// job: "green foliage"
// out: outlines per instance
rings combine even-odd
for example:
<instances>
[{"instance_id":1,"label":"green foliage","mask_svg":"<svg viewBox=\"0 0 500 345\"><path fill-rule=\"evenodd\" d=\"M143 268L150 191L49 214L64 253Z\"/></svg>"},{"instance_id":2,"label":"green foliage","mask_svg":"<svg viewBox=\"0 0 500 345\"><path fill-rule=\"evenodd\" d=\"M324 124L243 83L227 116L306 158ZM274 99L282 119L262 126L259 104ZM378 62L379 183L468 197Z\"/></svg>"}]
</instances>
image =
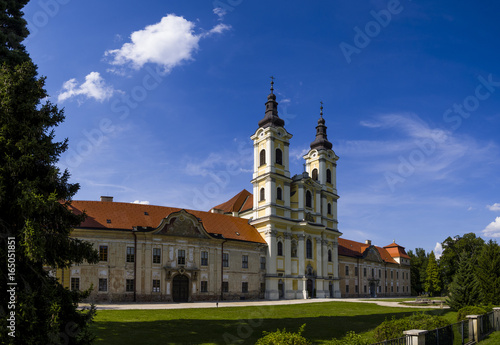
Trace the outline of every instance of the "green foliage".
<instances>
[{"instance_id":1,"label":"green foliage","mask_svg":"<svg viewBox=\"0 0 500 345\"><path fill-rule=\"evenodd\" d=\"M448 291L449 288L457 271L457 264L460 254L464 251L468 253L471 259L475 259L481 251L485 241L473 233L468 233L462 236L464 237L456 236L453 238L449 237L442 243L443 251L440 260L440 264L441 274L445 291Z\"/></svg>"},{"instance_id":2,"label":"green foliage","mask_svg":"<svg viewBox=\"0 0 500 345\"><path fill-rule=\"evenodd\" d=\"M482 250L478 256L477 263L475 270L475 276L477 281L479 292L479 298L482 304L489 304L500 305L500 246L494 241L491 240L483 246Z\"/></svg>"},{"instance_id":3,"label":"green foliage","mask_svg":"<svg viewBox=\"0 0 500 345\"><path fill-rule=\"evenodd\" d=\"M36 66L32 63L21 42L28 34L21 10L28 0L10 1L0 0L2 29L0 35L0 156L0 267L7 268L7 238L13 238L11 247L15 254L15 288L15 338L6 335L8 330L6 312L14 311L2 309L8 305L10 294L4 292L0 293L0 338L2 343L43 344L90 344L93 338L88 327L95 312L92 308L86 311L77 310L78 302L87 296L89 292L74 292L62 287L60 283L48 274L46 267L67 268L74 263L97 262L98 256L90 243L70 238L70 230L81 223L85 217L73 214L69 209L70 200L80 187L76 184L70 184L68 171L61 172L56 165L60 156L67 149L67 141L56 142L53 129L64 120L64 113L49 102L41 103L47 96L44 86L46 78L39 78ZM0 285L5 287L9 277L3 272L0 276Z\"/></svg>"},{"instance_id":4,"label":"green foliage","mask_svg":"<svg viewBox=\"0 0 500 345\"><path fill-rule=\"evenodd\" d=\"M415 255L412 250L407 251L411 259L410 273L411 279L411 292L413 296L421 295L425 291L424 287L424 283L426 278L426 272L428 261L428 254L426 254L424 249L420 248L415 248Z\"/></svg>"},{"instance_id":5,"label":"green foliage","mask_svg":"<svg viewBox=\"0 0 500 345\"><path fill-rule=\"evenodd\" d=\"M301 335L305 328L305 324L303 324L296 333L292 332L287 332L286 329L280 330L273 332L263 332L264 336L257 341L255 345L305 345L312 344L308 340Z\"/></svg>"},{"instance_id":6,"label":"green foliage","mask_svg":"<svg viewBox=\"0 0 500 345\"><path fill-rule=\"evenodd\" d=\"M426 292L431 296L438 294L441 290L441 282L440 275L435 256L432 250L429 255L427 268L426 271L426 276L424 286Z\"/></svg>"},{"instance_id":7,"label":"green foliage","mask_svg":"<svg viewBox=\"0 0 500 345\"><path fill-rule=\"evenodd\" d=\"M458 269L450 286L449 292L449 296L446 302L452 309L457 310L467 306L473 306L479 304L479 294L478 285L476 280L474 271L475 267L475 259L470 257L469 253L464 252L459 256L458 263Z\"/></svg>"},{"instance_id":8,"label":"green foliage","mask_svg":"<svg viewBox=\"0 0 500 345\"><path fill-rule=\"evenodd\" d=\"M361 335L357 334L353 331L349 331L343 338L339 339L333 339L325 344L330 345L368 345L369 343L368 341L364 339Z\"/></svg>"},{"instance_id":9,"label":"green foliage","mask_svg":"<svg viewBox=\"0 0 500 345\"><path fill-rule=\"evenodd\" d=\"M466 320L466 316L469 315L482 315L488 312L486 308L478 306L467 306L458 310L457 315L457 321L461 321Z\"/></svg>"},{"instance_id":10,"label":"green foliage","mask_svg":"<svg viewBox=\"0 0 500 345\"><path fill-rule=\"evenodd\" d=\"M417 313L407 317L399 319L386 320L375 329L374 336L377 341L382 341L388 339L392 339L402 337L404 331L412 329L431 330L437 328L446 326L449 322L443 317L430 315L422 313Z\"/></svg>"}]
</instances>

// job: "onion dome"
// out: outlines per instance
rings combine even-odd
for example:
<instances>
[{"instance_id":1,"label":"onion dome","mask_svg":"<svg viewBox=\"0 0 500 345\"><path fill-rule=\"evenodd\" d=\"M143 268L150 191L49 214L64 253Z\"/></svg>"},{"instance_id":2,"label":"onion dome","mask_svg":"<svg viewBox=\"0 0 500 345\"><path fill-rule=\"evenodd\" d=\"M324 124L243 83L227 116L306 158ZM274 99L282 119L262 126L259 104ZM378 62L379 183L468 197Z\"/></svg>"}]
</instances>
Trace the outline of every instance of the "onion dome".
<instances>
[{"instance_id":1,"label":"onion dome","mask_svg":"<svg viewBox=\"0 0 500 345\"><path fill-rule=\"evenodd\" d=\"M332 149L332 143L328 141L326 132L327 128L325 125L325 121L323 117L323 104L321 101L320 114L320 119L318 120L318 124L316 127L316 137L314 141L310 144L310 148L312 149L321 150L328 150Z\"/></svg>"},{"instance_id":2,"label":"onion dome","mask_svg":"<svg viewBox=\"0 0 500 345\"><path fill-rule=\"evenodd\" d=\"M267 98L265 115L263 119L258 122L259 127L263 128L272 127L284 127L284 120L278 117L278 110L277 108L278 104L276 101L276 95L273 93L274 77L271 77L271 91Z\"/></svg>"}]
</instances>

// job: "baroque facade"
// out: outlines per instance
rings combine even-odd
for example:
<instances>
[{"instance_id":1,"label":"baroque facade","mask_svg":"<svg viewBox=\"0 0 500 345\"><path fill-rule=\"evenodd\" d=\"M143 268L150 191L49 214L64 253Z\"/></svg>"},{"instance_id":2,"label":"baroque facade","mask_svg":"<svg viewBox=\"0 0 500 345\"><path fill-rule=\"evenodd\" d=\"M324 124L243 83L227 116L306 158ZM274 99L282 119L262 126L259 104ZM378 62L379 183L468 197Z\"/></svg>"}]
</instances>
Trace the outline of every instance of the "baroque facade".
<instances>
[{"instance_id":1,"label":"baroque facade","mask_svg":"<svg viewBox=\"0 0 500 345\"><path fill-rule=\"evenodd\" d=\"M316 136L304 158L304 172L291 176L289 169L289 147L292 136L284 127L284 121L278 115L278 106L271 82L271 91L265 104L265 115L258 123L258 128L251 137L254 146L253 193L244 190L228 201L213 208L208 212L156 206L114 202L112 197L102 197L100 201L73 201L71 207L74 213L86 213L88 217L83 224L72 232L72 236L92 242L99 251L100 261L97 265L80 265L55 273L66 287L82 290L94 286L90 301L184 301L234 299L285 299L393 296L410 295L410 261L403 248L395 243L384 247L373 246L370 241L363 243L343 239L338 228L336 170L338 159L327 136L322 106L316 130Z\"/></svg>"}]
</instances>

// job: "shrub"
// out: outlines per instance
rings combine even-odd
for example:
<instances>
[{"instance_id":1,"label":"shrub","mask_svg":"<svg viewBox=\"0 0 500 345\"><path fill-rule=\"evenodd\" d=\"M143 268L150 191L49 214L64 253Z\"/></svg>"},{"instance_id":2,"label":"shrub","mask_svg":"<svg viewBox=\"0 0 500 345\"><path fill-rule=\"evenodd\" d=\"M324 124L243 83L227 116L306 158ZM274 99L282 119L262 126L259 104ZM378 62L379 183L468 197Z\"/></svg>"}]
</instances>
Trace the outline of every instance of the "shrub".
<instances>
[{"instance_id":1,"label":"shrub","mask_svg":"<svg viewBox=\"0 0 500 345\"><path fill-rule=\"evenodd\" d=\"M478 306L467 306L458 310L457 317L457 321L461 321L466 320L466 316L469 315L481 315L487 313L488 310L486 308Z\"/></svg>"},{"instance_id":2,"label":"shrub","mask_svg":"<svg viewBox=\"0 0 500 345\"><path fill-rule=\"evenodd\" d=\"M301 335L305 328L305 324L303 324L296 333L290 332L286 332L286 329L280 330L273 332L263 332L264 336L256 341L256 345L310 345L311 343L305 338Z\"/></svg>"},{"instance_id":3,"label":"shrub","mask_svg":"<svg viewBox=\"0 0 500 345\"><path fill-rule=\"evenodd\" d=\"M357 334L353 331L349 331L342 339L333 339L329 342L327 342L327 345L368 345L369 343L368 341L364 339L361 335Z\"/></svg>"},{"instance_id":4,"label":"shrub","mask_svg":"<svg viewBox=\"0 0 500 345\"><path fill-rule=\"evenodd\" d=\"M403 331L412 329L431 330L437 328L446 326L448 323L444 317L440 316L434 316L422 313L417 313L410 316L399 319L395 319L395 317L391 320L386 320L375 329L374 336L377 341L382 341L388 339L398 338L404 336Z\"/></svg>"}]
</instances>

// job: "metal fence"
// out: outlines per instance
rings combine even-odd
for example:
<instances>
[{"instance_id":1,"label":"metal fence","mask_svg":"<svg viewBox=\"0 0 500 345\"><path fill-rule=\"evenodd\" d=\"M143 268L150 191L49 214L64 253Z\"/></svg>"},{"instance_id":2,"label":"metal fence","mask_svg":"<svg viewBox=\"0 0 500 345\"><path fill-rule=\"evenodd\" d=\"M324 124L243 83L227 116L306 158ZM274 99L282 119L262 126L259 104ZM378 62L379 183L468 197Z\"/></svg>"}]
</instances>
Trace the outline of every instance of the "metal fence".
<instances>
[{"instance_id":1,"label":"metal fence","mask_svg":"<svg viewBox=\"0 0 500 345\"><path fill-rule=\"evenodd\" d=\"M488 335L494 331L494 312L490 312L488 313L480 316L478 320L478 322L480 330L480 334L481 338L482 338Z\"/></svg>"},{"instance_id":2,"label":"metal fence","mask_svg":"<svg viewBox=\"0 0 500 345\"><path fill-rule=\"evenodd\" d=\"M469 334L469 322L467 321L460 322L436 329L430 331L425 334L425 345L465 345L469 343L474 340L473 335Z\"/></svg>"}]
</instances>

